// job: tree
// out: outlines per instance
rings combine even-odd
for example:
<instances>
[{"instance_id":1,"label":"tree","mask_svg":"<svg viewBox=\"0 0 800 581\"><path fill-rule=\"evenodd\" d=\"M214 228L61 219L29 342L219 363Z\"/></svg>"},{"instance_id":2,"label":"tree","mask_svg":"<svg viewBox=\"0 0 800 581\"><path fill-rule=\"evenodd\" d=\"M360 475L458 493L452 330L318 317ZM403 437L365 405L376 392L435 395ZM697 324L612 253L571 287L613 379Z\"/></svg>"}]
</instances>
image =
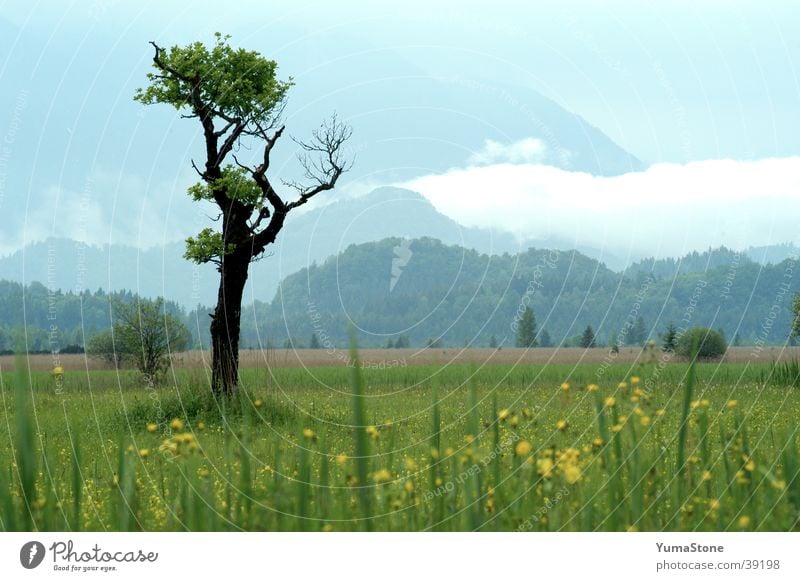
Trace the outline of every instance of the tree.
<instances>
[{"instance_id":1,"label":"tree","mask_svg":"<svg viewBox=\"0 0 800 581\"><path fill-rule=\"evenodd\" d=\"M493 333L490 338L489 347L492 348L497 348L497 346L498 346L496 337Z\"/></svg>"},{"instance_id":2,"label":"tree","mask_svg":"<svg viewBox=\"0 0 800 581\"><path fill-rule=\"evenodd\" d=\"M526 307L518 324L516 342L517 347L531 348L536 347L537 343L536 334L536 324L535 315L533 311L530 307Z\"/></svg>"},{"instance_id":3,"label":"tree","mask_svg":"<svg viewBox=\"0 0 800 581\"><path fill-rule=\"evenodd\" d=\"M111 329L105 329L91 336L87 345L87 353L91 356L117 368L121 365L126 355L124 346L121 344L115 344L114 335Z\"/></svg>"},{"instance_id":4,"label":"tree","mask_svg":"<svg viewBox=\"0 0 800 581\"><path fill-rule=\"evenodd\" d=\"M149 85L138 90L134 98L143 104L169 104L181 113L181 117L196 118L202 127L205 159L202 168L191 162L201 181L188 189L193 200L211 202L219 209L220 229L207 228L187 239L185 257L194 262L215 264L220 274L217 302L210 325L212 349L212 390L231 394L238 385L238 357L242 299L250 263L259 257L276 239L289 213L322 192L332 189L349 166L343 155L343 146L351 134L350 128L338 121L335 115L313 132L310 142L295 141L301 152L298 157L307 183L283 182L295 192L295 200L289 201L276 190L267 175L272 151L285 130L281 116L292 80L282 81L276 77L277 64L256 52L231 48L228 37L217 33L215 43L210 49L198 42L182 47L163 48L154 43L153 71L147 75ZM234 151L261 151L252 165L239 162Z\"/></svg>"},{"instance_id":5,"label":"tree","mask_svg":"<svg viewBox=\"0 0 800 581\"><path fill-rule=\"evenodd\" d=\"M587 325L581 337L580 342L580 347L585 348L593 348L595 345L595 335L591 325Z\"/></svg>"},{"instance_id":6,"label":"tree","mask_svg":"<svg viewBox=\"0 0 800 581\"><path fill-rule=\"evenodd\" d=\"M642 316L638 316L632 328L629 343L635 345L643 345L647 339L647 332L645 322Z\"/></svg>"},{"instance_id":7,"label":"tree","mask_svg":"<svg viewBox=\"0 0 800 581\"><path fill-rule=\"evenodd\" d=\"M677 346L677 342L678 338L677 330L674 324L670 322L665 333L663 337L663 342L662 349L666 352L674 352Z\"/></svg>"},{"instance_id":8,"label":"tree","mask_svg":"<svg viewBox=\"0 0 800 581\"><path fill-rule=\"evenodd\" d=\"M318 337L316 333L315 332L311 334L310 345L310 349L320 349L321 345Z\"/></svg>"},{"instance_id":9,"label":"tree","mask_svg":"<svg viewBox=\"0 0 800 581\"><path fill-rule=\"evenodd\" d=\"M443 348L444 344L441 337L429 337L426 342L426 346L429 348Z\"/></svg>"},{"instance_id":10,"label":"tree","mask_svg":"<svg viewBox=\"0 0 800 581\"><path fill-rule=\"evenodd\" d=\"M548 331L546 329L542 329L539 339L539 345L542 347L552 347L553 343Z\"/></svg>"},{"instance_id":11,"label":"tree","mask_svg":"<svg viewBox=\"0 0 800 581\"><path fill-rule=\"evenodd\" d=\"M386 343L385 349L391 349L395 347L395 344L392 338L389 338Z\"/></svg>"},{"instance_id":12,"label":"tree","mask_svg":"<svg viewBox=\"0 0 800 581\"><path fill-rule=\"evenodd\" d=\"M792 336L796 337L800 336L800 293L796 293L794 297L792 304L792 308L793 318L791 326L791 332Z\"/></svg>"},{"instance_id":13,"label":"tree","mask_svg":"<svg viewBox=\"0 0 800 581\"><path fill-rule=\"evenodd\" d=\"M619 353L619 339L617 331L612 331L609 336L608 342L608 346L611 350L612 353Z\"/></svg>"},{"instance_id":14,"label":"tree","mask_svg":"<svg viewBox=\"0 0 800 581\"><path fill-rule=\"evenodd\" d=\"M696 353L697 359L713 359L718 358L725 354L727 347L725 339L718 331L702 327L695 327L683 334L678 341L676 351L680 355L686 357L691 357Z\"/></svg>"},{"instance_id":15,"label":"tree","mask_svg":"<svg viewBox=\"0 0 800 581\"><path fill-rule=\"evenodd\" d=\"M411 345L407 336L403 334L398 336L395 342L395 348L399 349L403 348L407 348Z\"/></svg>"},{"instance_id":16,"label":"tree","mask_svg":"<svg viewBox=\"0 0 800 581\"><path fill-rule=\"evenodd\" d=\"M742 341L741 336L739 332L736 332L734 336L732 343L733 346L737 346L737 347L742 345Z\"/></svg>"},{"instance_id":17,"label":"tree","mask_svg":"<svg viewBox=\"0 0 800 581\"><path fill-rule=\"evenodd\" d=\"M125 361L131 362L140 372L148 383L157 383L170 364L170 353L184 351L189 345L191 337L187 327L175 316L167 312L162 298L151 300L140 298L132 302L115 301L112 306L115 317L113 328L100 332L89 340L89 354L102 358L116 366Z\"/></svg>"}]
</instances>

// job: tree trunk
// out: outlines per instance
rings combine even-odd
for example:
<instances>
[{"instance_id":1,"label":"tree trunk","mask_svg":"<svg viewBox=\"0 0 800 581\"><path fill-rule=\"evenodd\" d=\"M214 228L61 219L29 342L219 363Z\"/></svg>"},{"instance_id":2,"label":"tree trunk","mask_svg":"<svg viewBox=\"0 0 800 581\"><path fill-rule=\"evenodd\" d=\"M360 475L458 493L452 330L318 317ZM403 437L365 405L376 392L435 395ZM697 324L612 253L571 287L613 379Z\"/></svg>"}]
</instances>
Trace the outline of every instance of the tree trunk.
<instances>
[{"instance_id":1,"label":"tree trunk","mask_svg":"<svg viewBox=\"0 0 800 581\"><path fill-rule=\"evenodd\" d=\"M237 389L238 381L239 347L241 308L245 284L247 279L250 255L239 256L235 253L224 257L220 271L220 283L217 302L210 329L212 346L212 388L214 392L230 395Z\"/></svg>"}]
</instances>

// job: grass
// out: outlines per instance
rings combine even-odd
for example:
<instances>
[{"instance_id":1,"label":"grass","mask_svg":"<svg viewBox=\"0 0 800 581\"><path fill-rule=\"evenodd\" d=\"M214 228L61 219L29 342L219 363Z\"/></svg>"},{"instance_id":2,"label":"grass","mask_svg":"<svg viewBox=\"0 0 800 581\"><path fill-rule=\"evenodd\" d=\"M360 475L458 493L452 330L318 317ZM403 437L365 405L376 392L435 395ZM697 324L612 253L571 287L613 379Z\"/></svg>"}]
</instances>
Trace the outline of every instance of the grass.
<instances>
[{"instance_id":1,"label":"grass","mask_svg":"<svg viewBox=\"0 0 800 581\"><path fill-rule=\"evenodd\" d=\"M167 387L146 390L133 372L68 371L58 389L50 373L25 370L20 361L15 372L0 372L3 435L0 445L0 530L536 530L800 530L800 490L797 418L800 414L795 364L742 363L658 364L444 365L437 364L380 369L338 367L243 369L241 391L233 400L218 400L209 393L202 369L176 369Z\"/></svg>"}]
</instances>

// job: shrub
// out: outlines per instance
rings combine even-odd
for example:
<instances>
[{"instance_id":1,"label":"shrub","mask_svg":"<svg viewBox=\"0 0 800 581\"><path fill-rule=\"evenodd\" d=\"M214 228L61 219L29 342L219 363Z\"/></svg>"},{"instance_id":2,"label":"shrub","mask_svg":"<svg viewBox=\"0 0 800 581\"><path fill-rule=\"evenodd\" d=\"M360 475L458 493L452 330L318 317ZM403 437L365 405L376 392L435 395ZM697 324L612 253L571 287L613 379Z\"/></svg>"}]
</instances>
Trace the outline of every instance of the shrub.
<instances>
[{"instance_id":1,"label":"shrub","mask_svg":"<svg viewBox=\"0 0 800 581\"><path fill-rule=\"evenodd\" d=\"M91 355L104 360L117 367L123 362L130 362L136 367L149 383L158 383L170 364L170 353L183 351L188 347L191 337L187 328L177 317L165 311L163 299L159 298L155 300L139 299L133 303L115 302L114 309L116 320L112 329L102 331L91 338L87 349Z\"/></svg>"},{"instance_id":2,"label":"shrub","mask_svg":"<svg viewBox=\"0 0 800 581\"><path fill-rule=\"evenodd\" d=\"M106 329L97 333L90 338L87 344L87 351L89 355L106 363L116 368L120 366L126 354L125 346L115 343L111 329Z\"/></svg>"},{"instance_id":3,"label":"shrub","mask_svg":"<svg viewBox=\"0 0 800 581\"><path fill-rule=\"evenodd\" d=\"M725 354L727 348L727 344L723 336L717 331L703 327L695 327L685 332L678 340L676 352L680 355L686 357L691 357L695 348L697 351L697 357L701 359L713 359L718 358Z\"/></svg>"}]
</instances>

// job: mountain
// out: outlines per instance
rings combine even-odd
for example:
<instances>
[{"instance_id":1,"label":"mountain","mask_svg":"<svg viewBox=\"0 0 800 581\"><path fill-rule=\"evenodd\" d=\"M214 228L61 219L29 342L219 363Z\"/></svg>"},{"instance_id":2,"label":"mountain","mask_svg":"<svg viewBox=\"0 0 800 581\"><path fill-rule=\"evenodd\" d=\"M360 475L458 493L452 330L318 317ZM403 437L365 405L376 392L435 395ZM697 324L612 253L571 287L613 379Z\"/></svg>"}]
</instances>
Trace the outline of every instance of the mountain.
<instances>
[{"instance_id":1,"label":"mountain","mask_svg":"<svg viewBox=\"0 0 800 581\"><path fill-rule=\"evenodd\" d=\"M366 196L344 199L289 218L286 227L264 258L252 264L246 297L265 301L271 301L281 279L303 268L336 255L349 246L391 237L417 238L426 236L489 254L517 253L521 245L511 234L462 226L439 212L420 194L402 188L378 188ZM147 297L166 296L189 308L199 304L215 304L218 276L212 265L193 265L183 258L184 244L177 242L144 250L124 245L92 246L69 240L54 238L33 244L0 260L0 277L17 282L39 281L49 287L75 291L103 289L107 292L126 289Z\"/></svg>"},{"instance_id":2,"label":"mountain","mask_svg":"<svg viewBox=\"0 0 800 581\"><path fill-rule=\"evenodd\" d=\"M720 247L702 252L694 251L676 259L671 257L658 259L652 258L646 258L636 262L627 267L626 272L632 275L640 273L648 273L660 278L671 278L679 274L692 273L702 273L720 267L737 267L741 264L752 264L756 262L751 256L749 251L735 251L724 247Z\"/></svg>"},{"instance_id":3,"label":"mountain","mask_svg":"<svg viewBox=\"0 0 800 581\"><path fill-rule=\"evenodd\" d=\"M649 338L657 338L671 321L679 327L702 325L721 329L729 339L737 336L747 344L781 344L787 340L792 319L791 302L800 285L791 274L796 265L791 260L764 266L744 258L734 267L721 263L696 272L685 272L664 276L643 271L619 273L576 251L536 250L493 256L429 238L393 238L348 246L343 252L286 277L272 301L246 299L242 323L242 347L280 345L291 339L295 346L309 345L313 333L326 349L347 349L347 329L355 324L362 347L379 346L405 335L415 347L437 339L449 346L488 345L493 335L501 346L515 343L515 323L526 304L534 309L540 331L545 328L555 344L573 344L586 326L591 324L601 345L615 335L623 342L633 343L634 323L641 316ZM59 345L78 344L108 324L108 294L103 291L59 292L34 281L27 286L0 280L0 349L10 349L26 331L30 349L47 348L49 324L57 322ZM184 319L201 345L208 346L207 308L188 312L173 302L167 308ZM131 301L132 292L116 293L117 297Z\"/></svg>"},{"instance_id":4,"label":"mountain","mask_svg":"<svg viewBox=\"0 0 800 581\"><path fill-rule=\"evenodd\" d=\"M562 252L531 249L516 255L491 256L430 239L403 240L395 238L348 247L341 255L287 277L272 303L256 302L243 325L243 345L281 344L290 337L298 344L308 344L312 333L335 348L346 348L348 325L355 325L365 346L379 345L405 334L413 345L421 345L431 338L441 338L446 345L487 345L493 334L501 344L514 344L514 323L522 305L529 304L535 311L540 329L545 328L556 343L571 340L591 324L601 342L616 334L626 337L636 318L643 317L651 338L657 338L671 321L680 327L700 325L723 329L729 339L738 334L746 342L783 343L788 336L791 319L791 298L800 288L800 281L784 278L792 262L764 266L743 259L731 275L731 268L723 263L699 272L682 272L666 278L645 273L618 273L575 251Z\"/></svg>"},{"instance_id":5,"label":"mountain","mask_svg":"<svg viewBox=\"0 0 800 581\"><path fill-rule=\"evenodd\" d=\"M150 33L118 35L95 22L91 29L56 29L46 35L34 28L18 28L0 17L0 81L7 90L0 92L0 135L10 140L0 217L0 248L17 249L22 236L42 240L45 236L77 238L76 231L86 230L85 241L139 245L141 239L161 239L196 227L196 213L184 191L196 180L189 158L202 156L197 120L183 119L170 107L143 107L131 98L146 81L153 52L147 41L159 38L165 45L192 40L211 40L211 35L188 39L166 37L159 27ZM644 164L587 121L531 88L520 84L486 82L479 79L428 74L398 49L374 50L373 40L334 30L329 32L336 54L346 55L347 66L318 66L328 55L303 55L301 50L280 52L281 77L304 72L291 91L285 115L288 130L273 152L274 182L303 179L303 170L294 158L298 148L289 136L305 140L334 110L354 128L349 150L355 158L354 169L343 177L340 187L370 183L401 183L424 174L439 173L465 165L491 141L504 145L531 138L542 144L537 162L599 175L614 175L642 169ZM270 56L285 43L258 34L232 40ZM258 148L243 147L238 156L243 163L256 160ZM303 29L282 31L288 40L308 37Z\"/></svg>"},{"instance_id":6,"label":"mountain","mask_svg":"<svg viewBox=\"0 0 800 581\"><path fill-rule=\"evenodd\" d=\"M393 238L428 238L490 256L515 255L529 248L552 249L564 252L574 250L587 257L599 260L609 269L635 277L640 273L649 273L658 278L671 278L678 274L704 272L717 267L745 264L775 264L798 253L792 244L755 248L737 252L723 247L702 252L692 252L681 258L644 259L628 266L603 250L582 246L574 249L567 240L532 238L520 241L507 232L465 227L439 212L420 194L402 188L382 187L360 197L348 197L290 217L284 230L266 256L252 265L245 297L249 301L271 302L274 297L280 281L306 267L311 267L343 252L351 246ZM76 291L102 289L106 292L129 290L146 297L165 296L188 308L215 303L219 276L212 265L195 265L183 259L184 243L176 242L143 250L125 245L90 246L68 239L50 238L0 259L0 278L17 282L38 281L51 288Z\"/></svg>"},{"instance_id":7,"label":"mountain","mask_svg":"<svg viewBox=\"0 0 800 581\"><path fill-rule=\"evenodd\" d=\"M800 254L800 249L792 243L786 243L783 244L755 247L751 247L746 250L746 254L753 260L761 264L777 264L789 258L797 258Z\"/></svg>"},{"instance_id":8,"label":"mountain","mask_svg":"<svg viewBox=\"0 0 800 581\"><path fill-rule=\"evenodd\" d=\"M784 243L770 246L752 247L738 251L724 247L710 248L702 252L693 251L679 258L645 258L631 264L624 269L629 275L635 275L639 272L652 274L658 278L673 277L678 274L694 272L706 272L718 267L725 267L731 270L737 269L741 264L776 265L781 263L788 259L796 259L800 254L800 249L792 243Z\"/></svg>"}]
</instances>

